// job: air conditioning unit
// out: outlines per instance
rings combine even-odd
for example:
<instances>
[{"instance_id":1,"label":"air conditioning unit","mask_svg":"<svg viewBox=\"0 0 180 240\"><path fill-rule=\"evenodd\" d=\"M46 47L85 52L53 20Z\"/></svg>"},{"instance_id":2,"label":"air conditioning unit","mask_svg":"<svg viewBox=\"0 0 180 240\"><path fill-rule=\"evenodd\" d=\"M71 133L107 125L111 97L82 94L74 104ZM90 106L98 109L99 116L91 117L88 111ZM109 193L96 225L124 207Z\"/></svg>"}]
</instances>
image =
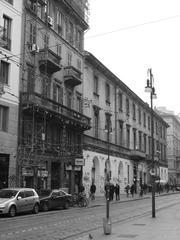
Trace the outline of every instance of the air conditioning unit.
<instances>
[{"instance_id":1,"label":"air conditioning unit","mask_svg":"<svg viewBox=\"0 0 180 240\"><path fill-rule=\"evenodd\" d=\"M39 46L36 44L32 44L31 47L31 52L35 52L38 53L39 51Z\"/></svg>"},{"instance_id":2,"label":"air conditioning unit","mask_svg":"<svg viewBox=\"0 0 180 240\"><path fill-rule=\"evenodd\" d=\"M47 17L47 21L50 26L53 26L53 21L52 17L48 16Z\"/></svg>"}]
</instances>

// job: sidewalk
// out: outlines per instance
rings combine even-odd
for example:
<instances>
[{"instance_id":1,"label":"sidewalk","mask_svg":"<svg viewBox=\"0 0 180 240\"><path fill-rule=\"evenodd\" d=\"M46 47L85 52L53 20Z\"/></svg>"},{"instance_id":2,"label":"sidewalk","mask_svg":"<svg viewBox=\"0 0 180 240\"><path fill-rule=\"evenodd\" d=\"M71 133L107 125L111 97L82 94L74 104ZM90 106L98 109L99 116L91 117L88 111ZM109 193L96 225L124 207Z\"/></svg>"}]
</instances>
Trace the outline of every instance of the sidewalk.
<instances>
[{"instance_id":1,"label":"sidewalk","mask_svg":"<svg viewBox=\"0 0 180 240\"><path fill-rule=\"evenodd\" d=\"M148 194L144 194L143 197L139 197L139 194L135 194L133 198L132 197L130 194L128 198L125 193L120 195L120 200L116 201L115 199L109 203L111 204L115 204L121 202L133 201L149 198L151 198L152 194L153 193L146 193ZM89 204L88 207L93 207L102 206L106 204L106 200L105 197L96 197L95 200L89 200ZM158 197L171 194L180 194L180 192L175 191L173 192L171 191L167 193L165 192L164 192L160 194L156 193L156 197Z\"/></svg>"},{"instance_id":2,"label":"sidewalk","mask_svg":"<svg viewBox=\"0 0 180 240\"><path fill-rule=\"evenodd\" d=\"M89 238L89 234L78 239L81 240L89 240L87 239L102 240L104 239L109 240L126 240L130 239L143 240L179 240L180 238L180 201L178 205L177 205L159 210L155 219L150 215L144 216L137 219L132 219L131 221L112 224L112 231L110 235L105 235L103 229L99 229L91 232ZM121 201L129 201L133 198L127 199L125 194ZM103 204L104 201L97 199L96 202ZM169 194L177 194L180 192L170 192ZM160 195L158 193L157 196L168 195L165 193ZM144 196L151 198L151 194L149 194ZM136 200L140 198L137 196L133 199Z\"/></svg>"}]
</instances>

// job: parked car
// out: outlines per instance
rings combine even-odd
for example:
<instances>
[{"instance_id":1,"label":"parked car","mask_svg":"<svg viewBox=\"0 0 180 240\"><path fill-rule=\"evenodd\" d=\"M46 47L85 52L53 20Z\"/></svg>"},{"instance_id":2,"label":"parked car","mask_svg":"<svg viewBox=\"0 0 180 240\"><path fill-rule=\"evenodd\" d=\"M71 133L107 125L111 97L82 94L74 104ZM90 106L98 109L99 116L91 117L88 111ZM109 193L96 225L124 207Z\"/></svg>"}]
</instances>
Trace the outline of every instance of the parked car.
<instances>
[{"instance_id":1,"label":"parked car","mask_svg":"<svg viewBox=\"0 0 180 240\"><path fill-rule=\"evenodd\" d=\"M24 212L29 212L31 211L36 214L39 212L39 206L40 202L39 201L39 197L35 190L31 188L5 188L0 190L0 214L7 214L11 217L14 217L17 213Z\"/></svg>"},{"instance_id":2,"label":"parked car","mask_svg":"<svg viewBox=\"0 0 180 240\"><path fill-rule=\"evenodd\" d=\"M40 198L40 209L43 211L48 211L48 210L61 208L68 209L71 204L72 200L72 195L65 192L64 190L60 189L56 189L52 190L42 190L38 193Z\"/></svg>"}]
</instances>

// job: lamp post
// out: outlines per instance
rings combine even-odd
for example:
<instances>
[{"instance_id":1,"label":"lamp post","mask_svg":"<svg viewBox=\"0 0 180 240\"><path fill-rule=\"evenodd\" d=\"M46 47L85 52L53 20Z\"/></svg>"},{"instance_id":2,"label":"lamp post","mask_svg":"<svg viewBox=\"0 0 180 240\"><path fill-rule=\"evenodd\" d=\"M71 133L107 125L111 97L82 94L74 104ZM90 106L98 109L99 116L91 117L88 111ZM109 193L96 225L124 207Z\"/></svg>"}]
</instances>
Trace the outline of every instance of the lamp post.
<instances>
[{"instance_id":1,"label":"lamp post","mask_svg":"<svg viewBox=\"0 0 180 240\"><path fill-rule=\"evenodd\" d=\"M153 112L153 99L155 99L157 97L155 92L154 83L154 78L152 73L152 69L148 69L148 73L147 86L145 88L145 92L149 92L150 93L151 111L151 165L152 167L150 172L151 176L152 184L152 218L155 218L155 170L154 153L154 137L153 139L154 129Z\"/></svg>"},{"instance_id":2,"label":"lamp post","mask_svg":"<svg viewBox=\"0 0 180 240\"><path fill-rule=\"evenodd\" d=\"M108 155L106 169L106 182L105 186L106 194L106 218L103 219L103 222L104 234L111 234L111 220L109 216L109 209L110 193L110 133L113 131L110 131L110 118L108 115L107 124L105 127L105 131L107 132L107 140L108 144L107 153Z\"/></svg>"}]
</instances>

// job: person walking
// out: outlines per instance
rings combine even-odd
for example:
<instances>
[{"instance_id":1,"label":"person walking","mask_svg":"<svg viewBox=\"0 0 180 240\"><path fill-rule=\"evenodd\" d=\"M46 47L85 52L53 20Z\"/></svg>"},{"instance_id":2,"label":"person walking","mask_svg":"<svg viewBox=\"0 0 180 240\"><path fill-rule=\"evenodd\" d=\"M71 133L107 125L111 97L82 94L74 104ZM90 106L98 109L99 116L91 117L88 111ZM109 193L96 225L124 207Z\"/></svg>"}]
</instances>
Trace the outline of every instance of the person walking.
<instances>
[{"instance_id":1,"label":"person walking","mask_svg":"<svg viewBox=\"0 0 180 240\"><path fill-rule=\"evenodd\" d=\"M127 198L128 196L129 198L129 192L130 188L129 183L125 188Z\"/></svg>"},{"instance_id":2,"label":"person walking","mask_svg":"<svg viewBox=\"0 0 180 240\"><path fill-rule=\"evenodd\" d=\"M120 200L120 187L117 182L115 188L116 201Z\"/></svg>"},{"instance_id":3,"label":"person walking","mask_svg":"<svg viewBox=\"0 0 180 240\"><path fill-rule=\"evenodd\" d=\"M135 188L134 184L132 184L130 190L132 197L134 197Z\"/></svg>"},{"instance_id":4,"label":"person walking","mask_svg":"<svg viewBox=\"0 0 180 240\"><path fill-rule=\"evenodd\" d=\"M91 200L94 200L95 198L96 186L93 181L92 184L90 188L90 196Z\"/></svg>"}]
</instances>

